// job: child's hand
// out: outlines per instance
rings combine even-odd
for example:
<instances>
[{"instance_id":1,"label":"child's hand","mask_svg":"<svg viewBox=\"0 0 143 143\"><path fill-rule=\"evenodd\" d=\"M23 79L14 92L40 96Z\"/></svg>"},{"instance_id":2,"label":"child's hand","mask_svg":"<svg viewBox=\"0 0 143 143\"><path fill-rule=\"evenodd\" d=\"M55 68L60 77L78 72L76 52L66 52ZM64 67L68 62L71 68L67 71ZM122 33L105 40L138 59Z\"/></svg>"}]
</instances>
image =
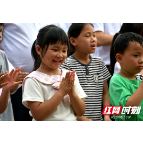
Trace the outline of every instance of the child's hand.
<instances>
[{"instance_id":1,"label":"child's hand","mask_svg":"<svg viewBox=\"0 0 143 143\"><path fill-rule=\"evenodd\" d=\"M71 79L70 72L67 72L65 78L62 79L59 89L60 92L62 92L63 96L67 95L71 89L72 85L73 84Z\"/></svg>"},{"instance_id":2,"label":"child's hand","mask_svg":"<svg viewBox=\"0 0 143 143\"><path fill-rule=\"evenodd\" d=\"M113 121L110 119L110 115L104 115L104 121Z\"/></svg>"},{"instance_id":3,"label":"child's hand","mask_svg":"<svg viewBox=\"0 0 143 143\"><path fill-rule=\"evenodd\" d=\"M70 97L72 95L74 91L74 87L75 75L75 71L71 71L73 72L70 72L70 76L72 84L71 85L71 89L69 93L68 93Z\"/></svg>"},{"instance_id":4,"label":"child's hand","mask_svg":"<svg viewBox=\"0 0 143 143\"><path fill-rule=\"evenodd\" d=\"M91 119L87 118L84 116L77 116L77 121L94 121Z\"/></svg>"},{"instance_id":5,"label":"child's hand","mask_svg":"<svg viewBox=\"0 0 143 143\"><path fill-rule=\"evenodd\" d=\"M21 72L22 68L23 67L20 67L17 69L20 73L18 77L17 76L16 82L21 81L23 82L24 78L30 73L25 72Z\"/></svg>"},{"instance_id":6,"label":"child's hand","mask_svg":"<svg viewBox=\"0 0 143 143\"><path fill-rule=\"evenodd\" d=\"M22 72L21 72L16 81L19 82L17 81L22 81L23 83L24 78L30 73Z\"/></svg>"},{"instance_id":7,"label":"child's hand","mask_svg":"<svg viewBox=\"0 0 143 143\"><path fill-rule=\"evenodd\" d=\"M1 73L0 76L0 88L1 88L6 85L8 84L7 78L8 74L8 72L4 73Z\"/></svg>"},{"instance_id":8,"label":"child's hand","mask_svg":"<svg viewBox=\"0 0 143 143\"><path fill-rule=\"evenodd\" d=\"M14 86L18 84L23 83L21 82L23 81L15 82L20 73L21 72L17 69L15 70L13 69L9 74L7 77L8 84L3 87L5 90L9 90ZM6 73L7 73L7 72L6 71Z\"/></svg>"}]
</instances>

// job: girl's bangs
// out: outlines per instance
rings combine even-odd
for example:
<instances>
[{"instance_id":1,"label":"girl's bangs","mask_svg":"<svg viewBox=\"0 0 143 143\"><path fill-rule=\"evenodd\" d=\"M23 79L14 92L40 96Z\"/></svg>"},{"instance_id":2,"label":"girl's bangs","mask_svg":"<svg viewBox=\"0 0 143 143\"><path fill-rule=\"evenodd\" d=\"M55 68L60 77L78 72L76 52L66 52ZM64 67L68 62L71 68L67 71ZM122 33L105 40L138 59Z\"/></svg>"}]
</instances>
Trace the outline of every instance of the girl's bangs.
<instances>
[{"instance_id":1,"label":"girl's bangs","mask_svg":"<svg viewBox=\"0 0 143 143\"><path fill-rule=\"evenodd\" d=\"M51 28L50 28L46 35L44 40L45 42L44 41L44 46L47 45L48 46L50 44L56 44L57 42L61 42L62 45L67 45L68 47L68 38L65 32L63 32L65 31L58 27L53 27Z\"/></svg>"}]
</instances>

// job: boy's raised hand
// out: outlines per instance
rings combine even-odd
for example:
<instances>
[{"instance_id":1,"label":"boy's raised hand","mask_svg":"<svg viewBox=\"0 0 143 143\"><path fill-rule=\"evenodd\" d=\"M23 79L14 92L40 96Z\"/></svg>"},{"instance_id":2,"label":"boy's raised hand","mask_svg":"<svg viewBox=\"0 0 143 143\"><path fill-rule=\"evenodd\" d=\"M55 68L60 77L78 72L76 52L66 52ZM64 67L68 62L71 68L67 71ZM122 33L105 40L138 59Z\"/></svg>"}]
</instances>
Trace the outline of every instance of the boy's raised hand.
<instances>
[{"instance_id":1,"label":"boy's raised hand","mask_svg":"<svg viewBox=\"0 0 143 143\"><path fill-rule=\"evenodd\" d=\"M0 88L1 88L9 83L7 77L8 76L8 72L6 73L1 73L0 76Z\"/></svg>"},{"instance_id":2,"label":"boy's raised hand","mask_svg":"<svg viewBox=\"0 0 143 143\"><path fill-rule=\"evenodd\" d=\"M9 74L7 77L8 84L3 87L5 90L9 90L14 86L18 84L21 84L23 82L21 81L16 82L17 79L20 73L21 72L17 69L15 70L13 69ZM8 74L8 72L4 73L7 74Z\"/></svg>"}]
</instances>

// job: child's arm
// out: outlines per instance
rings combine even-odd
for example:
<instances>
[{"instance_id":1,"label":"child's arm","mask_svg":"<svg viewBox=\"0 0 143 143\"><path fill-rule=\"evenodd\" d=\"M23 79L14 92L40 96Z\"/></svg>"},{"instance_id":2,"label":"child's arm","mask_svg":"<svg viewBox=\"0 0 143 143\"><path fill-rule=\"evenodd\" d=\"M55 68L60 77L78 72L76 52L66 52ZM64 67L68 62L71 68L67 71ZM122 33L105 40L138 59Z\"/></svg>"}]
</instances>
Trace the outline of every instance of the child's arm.
<instances>
[{"instance_id":1,"label":"child's arm","mask_svg":"<svg viewBox=\"0 0 143 143\"><path fill-rule=\"evenodd\" d=\"M76 116L82 116L85 112L85 104L84 99L80 99L77 94L76 94L74 90L73 89L72 93L69 94L70 98L71 105L74 112Z\"/></svg>"},{"instance_id":2,"label":"child's arm","mask_svg":"<svg viewBox=\"0 0 143 143\"><path fill-rule=\"evenodd\" d=\"M1 88L7 84L8 84L7 78L8 74L7 72L5 73L1 73L0 76L0 88Z\"/></svg>"},{"instance_id":3,"label":"child's arm","mask_svg":"<svg viewBox=\"0 0 143 143\"><path fill-rule=\"evenodd\" d=\"M71 71L71 75L67 78L71 78L72 83L72 87L69 93L71 105L74 112L76 116L82 116L85 112L85 105L84 100L79 98L79 97L76 93L74 89L74 85L75 71L73 71L72 73Z\"/></svg>"},{"instance_id":4,"label":"child's arm","mask_svg":"<svg viewBox=\"0 0 143 143\"><path fill-rule=\"evenodd\" d=\"M10 90L6 90L3 88L0 98L0 114L2 114L5 110L7 108L9 96Z\"/></svg>"},{"instance_id":5,"label":"child's arm","mask_svg":"<svg viewBox=\"0 0 143 143\"><path fill-rule=\"evenodd\" d=\"M77 116L77 121L94 121L91 119L87 118L84 116Z\"/></svg>"},{"instance_id":6,"label":"child's arm","mask_svg":"<svg viewBox=\"0 0 143 143\"><path fill-rule=\"evenodd\" d=\"M126 103L126 107L131 106L139 106L141 102L143 99L143 79L141 83L135 92L129 97Z\"/></svg>"},{"instance_id":7,"label":"child's arm","mask_svg":"<svg viewBox=\"0 0 143 143\"><path fill-rule=\"evenodd\" d=\"M30 73L21 72L22 68L22 66L18 68L17 71L18 73L19 71L19 74L16 80L16 82L20 82L18 81L23 82L24 78ZM19 86L19 84L18 84L14 86L13 86L10 91L10 93L14 93L16 91Z\"/></svg>"},{"instance_id":8,"label":"child's arm","mask_svg":"<svg viewBox=\"0 0 143 143\"><path fill-rule=\"evenodd\" d=\"M5 110L8 104L8 101L11 88L16 85L22 83L20 82L15 82L16 79L19 74L19 73L16 69L14 72L14 68L7 77L7 79L8 83L4 86L3 85L2 92L0 98L0 114L2 114Z\"/></svg>"},{"instance_id":9,"label":"child's arm","mask_svg":"<svg viewBox=\"0 0 143 143\"><path fill-rule=\"evenodd\" d=\"M107 82L104 82L103 87L103 107L106 106L110 106L109 92ZM104 115L104 121L111 121L110 116L111 115Z\"/></svg>"},{"instance_id":10,"label":"child's arm","mask_svg":"<svg viewBox=\"0 0 143 143\"><path fill-rule=\"evenodd\" d=\"M68 77L68 73L67 73L65 78L63 78L62 82L61 82L59 90L48 100L44 102L39 102L27 101L28 103L28 107L30 110L32 114L32 115L36 121L41 121L45 119L54 112L54 111L63 99L64 96L68 94L71 88L71 83Z\"/></svg>"}]
</instances>

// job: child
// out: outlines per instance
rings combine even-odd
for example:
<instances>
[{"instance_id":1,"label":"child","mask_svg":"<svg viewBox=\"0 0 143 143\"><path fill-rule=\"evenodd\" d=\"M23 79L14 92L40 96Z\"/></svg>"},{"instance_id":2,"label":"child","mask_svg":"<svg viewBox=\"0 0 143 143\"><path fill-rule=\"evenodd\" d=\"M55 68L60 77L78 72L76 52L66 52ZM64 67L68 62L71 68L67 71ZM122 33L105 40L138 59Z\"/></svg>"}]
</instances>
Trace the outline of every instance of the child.
<instances>
[{"instance_id":1,"label":"child","mask_svg":"<svg viewBox=\"0 0 143 143\"><path fill-rule=\"evenodd\" d=\"M120 64L121 68L120 72L118 73L114 73L110 81L109 92L110 99L111 105L116 106L128 107L131 106L131 107L136 106L141 106L141 109L140 114L132 114L131 115L132 111L130 111L130 115L126 114L122 114L118 116L114 116L116 121L139 121L143 120L143 108L142 110L143 104L143 81L141 82L136 76L136 74L140 72L143 68L143 38L139 35L134 33L128 32L129 33L120 34L116 39L114 42L114 56L116 57L116 61Z\"/></svg>"},{"instance_id":2,"label":"child","mask_svg":"<svg viewBox=\"0 0 143 143\"><path fill-rule=\"evenodd\" d=\"M123 23L123 24L119 32L115 34L115 37L114 35L110 51L110 68L109 68L111 72L112 76L114 72L115 73L119 73L120 69L120 65L117 61L116 63L116 59L114 55L114 49L113 44L117 36L120 34L128 32L133 32L138 34L143 37L143 23Z\"/></svg>"},{"instance_id":3,"label":"child","mask_svg":"<svg viewBox=\"0 0 143 143\"><path fill-rule=\"evenodd\" d=\"M25 78L23 85L23 103L26 107L30 109L30 113L34 121L42 121L40 120L48 121L52 121L71 120L76 121L76 115L81 116L85 113L85 104L83 98L87 97L80 85L77 77L74 71L72 72L66 71L68 70L59 69L60 65L64 62L67 56L68 44L68 39L65 32L60 28L54 25L50 25L42 28L39 32L37 38L33 44L32 49L32 54L35 61L34 66L34 71Z\"/></svg>"},{"instance_id":4,"label":"child","mask_svg":"<svg viewBox=\"0 0 143 143\"><path fill-rule=\"evenodd\" d=\"M0 68L0 73L2 73L1 76L0 81L1 79L0 94L0 120L5 121L12 121L14 120L12 107L11 100L9 98L9 94L15 92L18 87L19 84L22 83L21 81L15 82L18 78L19 75L22 68L21 66L19 69L15 70L14 69L9 73L11 74L8 74L9 68L8 61L4 52L0 50L0 64L1 70Z\"/></svg>"},{"instance_id":5,"label":"child","mask_svg":"<svg viewBox=\"0 0 143 143\"><path fill-rule=\"evenodd\" d=\"M15 70L8 60L4 52L0 50L0 82L0 120L5 121L14 121L14 119L12 105L9 95L10 94L14 93L17 89L19 84L25 75L21 74L20 70L21 72L22 67L18 68L20 69ZM0 23L0 43L2 40L2 35L3 27L3 23ZM7 73L11 72L10 73L10 74Z\"/></svg>"},{"instance_id":6,"label":"child","mask_svg":"<svg viewBox=\"0 0 143 143\"><path fill-rule=\"evenodd\" d=\"M103 106L110 105L107 82L106 82L110 76L110 75L102 59L97 57L91 56L90 55L90 54L95 52L97 41L95 34L93 25L89 23L73 23L70 27L68 32L68 36L70 41L70 51L69 56L61 67L70 70L75 70L79 79L80 84L87 95L88 97L85 99L86 109L84 116L79 116L78 115L77 120L82 121L90 121L94 120L95 121L99 121L103 120L102 118L101 109L103 100ZM111 121L110 117L111 116L108 115L104 116L104 120L109 121Z\"/></svg>"}]
</instances>

